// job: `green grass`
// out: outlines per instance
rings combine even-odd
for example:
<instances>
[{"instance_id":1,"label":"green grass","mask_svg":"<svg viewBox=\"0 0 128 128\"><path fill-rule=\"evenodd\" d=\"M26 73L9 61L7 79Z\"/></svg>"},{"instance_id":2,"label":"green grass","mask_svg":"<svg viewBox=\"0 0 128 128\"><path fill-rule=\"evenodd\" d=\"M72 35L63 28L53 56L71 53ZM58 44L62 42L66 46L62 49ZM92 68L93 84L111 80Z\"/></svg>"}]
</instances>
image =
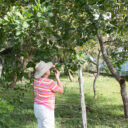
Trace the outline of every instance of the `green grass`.
<instances>
[{"instance_id":1,"label":"green grass","mask_svg":"<svg viewBox=\"0 0 128 128\"><path fill-rule=\"evenodd\" d=\"M84 73L85 87L85 99L87 110L88 128L128 128L128 120L124 118L123 111L123 105L120 93L120 88L116 80L110 77L100 76L97 81L96 85L97 91L97 100L94 100L93 95L92 87L93 79L94 79L93 75L88 73ZM64 94L56 94L56 107L55 111L56 119L56 128L82 128L81 110L80 105L80 101L79 86L77 80L77 76L75 76L75 80L74 82L70 82L68 78L69 77L63 76L61 80L64 86ZM37 126L36 118L34 117L33 108L33 102L34 98L33 91L33 86L31 83L28 90L25 95L23 102L20 106L16 105L13 113L11 113L12 117L13 118L15 122L13 127L11 128L36 128ZM7 91L4 95L8 101L11 100L12 95L14 97L13 91Z\"/></svg>"}]
</instances>

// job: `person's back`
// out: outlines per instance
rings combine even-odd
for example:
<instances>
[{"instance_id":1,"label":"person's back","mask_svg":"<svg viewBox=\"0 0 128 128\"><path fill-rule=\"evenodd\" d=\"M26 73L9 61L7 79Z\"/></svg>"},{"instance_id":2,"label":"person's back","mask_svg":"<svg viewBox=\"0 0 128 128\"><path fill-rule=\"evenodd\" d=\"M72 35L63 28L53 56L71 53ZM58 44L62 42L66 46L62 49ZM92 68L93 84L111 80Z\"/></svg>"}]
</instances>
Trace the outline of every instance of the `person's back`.
<instances>
[{"instance_id":1,"label":"person's back","mask_svg":"<svg viewBox=\"0 0 128 128\"><path fill-rule=\"evenodd\" d=\"M50 69L55 67L51 62L47 63L46 63L42 61L36 65L36 69L34 83L34 91L35 95L34 102L34 112L38 122L38 128L54 128L55 126L54 112L55 104L55 92L59 93L63 93L63 87L61 83L59 78L60 74L57 70L55 73L55 75L57 82L57 83L51 79L48 78L50 74Z\"/></svg>"},{"instance_id":2,"label":"person's back","mask_svg":"<svg viewBox=\"0 0 128 128\"><path fill-rule=\"evenodd\" d=\"M55 104L55 93L58 89L59 88L56 83L52 80L48 78L40 78L38 79L34 79L34 88L35 98L34 102L39 103L37 104L42 104L44 105L50 109L52 109L53 111Z\"/></svg>"}]
</instances>

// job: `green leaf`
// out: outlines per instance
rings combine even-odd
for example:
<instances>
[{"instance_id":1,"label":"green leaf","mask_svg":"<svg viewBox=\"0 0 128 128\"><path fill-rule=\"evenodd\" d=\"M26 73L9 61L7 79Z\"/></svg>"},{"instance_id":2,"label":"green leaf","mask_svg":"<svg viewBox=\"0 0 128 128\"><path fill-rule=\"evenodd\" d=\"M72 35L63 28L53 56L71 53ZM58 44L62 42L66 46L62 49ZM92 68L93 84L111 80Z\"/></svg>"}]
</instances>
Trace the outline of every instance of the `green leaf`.
<instances>
[{"instance_id":1,"label":"green leaf","mask_svg":"<svg viewBox=\"0 0 128 128\"><path fill-rule=\"evenodd\" d=\"M53 17L54 16L53 13L48 13L49 18L50 17Z\"/></svg>"},{"instance_id":2,"label":"green leaf","mask_svg":"<svg viewBox=\"0 0 128 128\"><path fill-rule=\"evenodd\" d=\"M29 26L30 25L26 22L23 22L23 26L24 28L28 28Z\"/></svg>"},{"instance_id":3,"label":"green leaf","mask_svg":"<svg viewBox=\"0 0 128 128\"><path fill-rule=\"evenodd\" d=\"M34 10L37 11L38 11L38 10L37 6L34 6Z\"/></svg>"},{"instance_id":4,"label":"green leaf","mask_svg":"<svg viewBox=\"0 0 128 128\"><path fill-rule=\"evenodd\" d=\"M49 11L54 7L52 5L47 7L47 11Z\"/></svg>"},{"instance_id":5,"label":"green leaf","mask_svg":"<svg viewBox=\"0 0 128 128\"><path fill-rule=\"evenodd\" d=\"M38 16L39 18L43 16L42 15L39 11L37 14L37 18Z\"/></svg>"},{"instance_id":6,"label":"green leaf","mask_svg":"<svg viewBox=\"0 0 128 128\"><path fill-rule=\"evenodd\" d=\"M4 18L4 20L8 21L8 19L7 14Z\"/></svg>"},{"instance_id":7,"label":"green leaf","mask_svg":"<svg viewBox=\"0 0 128 128\"><path fill-rule=\"evenodd\" d=\"M22 19L24 19L21 13L19 12L14 13Z\"/></svg>"},{"instance_id":8,"label":"green leaf","mask_svg":"<svg viewBox=\"0 0 128 128\"><path fill-rule=\"evenodd\" d=\"M18 31L16 32L16 36L18 36L22 33L19 31Z\"/></svg>"}]
</instances>

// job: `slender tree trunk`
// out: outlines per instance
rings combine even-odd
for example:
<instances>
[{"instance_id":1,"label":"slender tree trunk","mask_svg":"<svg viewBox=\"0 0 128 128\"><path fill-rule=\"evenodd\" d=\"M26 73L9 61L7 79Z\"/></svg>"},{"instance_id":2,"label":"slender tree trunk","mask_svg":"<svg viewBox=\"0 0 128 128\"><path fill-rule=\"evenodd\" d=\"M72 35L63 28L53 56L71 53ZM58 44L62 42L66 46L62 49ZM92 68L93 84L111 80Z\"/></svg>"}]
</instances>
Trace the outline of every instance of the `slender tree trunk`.
<instances>
[{"instance_id":1,"label":"slender tree trunk","mask_svg":"<svg viewBox=\"0 0 128 128\"><path fill-rule=\"evenodd\" d=\"M97 65L96 63L97 72L95 78L93 82L93 89L94 95L94 99L97 99L96 86L96 81L99 76L100 72L99 64L100 54L100 49L98 54L97 61Z\"/></svg>"},{"instance_id":2,"label":"slender tree trunk","mask_svg":"<svg viewBox=\"0 0 128 128\"><path fill-rule=\"evenodd\" d=\"M13 80L13 81L9 87L10 88L14 88L16 86L17 80L17 74L15 74ZM24 59L22 65L21 72L25 69L27 65L27 60L29 59L25 58Z\"/></svg>"},{"instance_id":3,"label":"slender tree trunk","mask_svg":"<svg viewBox=\"0 0 128 128\"><path fill-rule=\"evenodd\" d=\"M2 63L2 59L0 57L0 79L1 77L3 67Z\"/></svg>"},{"instance_id":4,"label":"slender tree trunk","mask_svg":"<svg viewBox=\"0 0 128 128\"><path fill-rule=\"evenodd\" d=\"M105 61L111 73L119 83L120 85L121 90L121 94L123 102L124 108L124 115L127 119L128 117L128 98L126 86L125 79L119 76L113 66L107 55L106 49L104 45L104 41L103 41L102 37L98 31L97 35L99 42L102 54Z\"/></svg>"},{"instance_id":5,"label":"slender tree trunk","mask_svg":"<svg viewBox=\"0 0 128 128\"><path fill-rule=\"evenodd\" d=\"M9 88L14 88L16 86L17 78L17 74L15 74L13 78L13 82L11 84Z\"/></svg>"},{"instance_id":6,"label":"slender tree trunk","mask_svg":"<svg viewBox=\"0 0 128 128\"><path fill-rule=\"evenodd\" d=\"M75 81L74 80L74 79L70 71L70 69L68 69L68 75L71 82Z\"/></svg>"},{"instance_id":7,"label":"slender tree trunk","mask_svg":"<svg viewBox=\"0 0 128 128\"><path fill-rule=\"evenodd\" d=\"M82 67L80 67L79 72L79 82L80 92L81 102L82 116L83 128L87 128L87 122L86 109L85 101L84 94L84 80L82 74Z\"/></svg>"},{"instance_id":8,"label":"slender tree trunk","mask_svg":"<svg viewBox=\"0 0 128 128\"><path fill-rule=\"evenodd\" d=\"M26 58L24 58L23 62L22 66L23 64L21 71L23 71L26 67L28 63L28 59Z\"/></svg>"}]
</instances>

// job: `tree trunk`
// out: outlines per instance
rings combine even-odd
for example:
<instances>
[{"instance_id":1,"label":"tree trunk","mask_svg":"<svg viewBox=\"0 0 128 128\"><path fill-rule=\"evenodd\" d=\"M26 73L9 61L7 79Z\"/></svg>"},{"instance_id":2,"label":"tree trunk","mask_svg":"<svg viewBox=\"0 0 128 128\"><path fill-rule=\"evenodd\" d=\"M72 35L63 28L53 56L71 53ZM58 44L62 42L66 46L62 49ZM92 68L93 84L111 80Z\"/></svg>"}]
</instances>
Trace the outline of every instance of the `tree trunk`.
<instances>
[{"instance_id":1,"label":"tree trunk","mask_svg":"<svg viewBox=\"0 0 128 128\"><path fill-rule=\"evenodd\" d=\"M111 73L119 83L120 85L121 90L121 94L123 102L124 108L124 115L127 119L128 117L128 98L126 86L125 79L119 76L114 68L107 55L106 49L104 45L104 41L103 41L102 37L98 31L97 35L99 42L102 54L105 61Z\"/></svg>"},{"instance_id":2,"label":"tree trunk","mask_svg":"<svg viewBox=\"0 0 128 128\"><path fill-rule=\"evenodd\" d=\"M84 80L82 74L82 67L80 67L79 72L79 84L80 92L81 102L82 116L83 128L87 128L87 122L86 109L85 101L84 94Z\"/></svg>"},{"instance_id":3,"label":"tree trunk","mask_svg":"<svg viewBox=\"0 0 128 128\"><path fill-rule=\"evenodd\" d=\"M13 80L13 81L9 87L10 88L14 88L16 86L17 78L17 74L15 74ZM25 58L24 59L22 63L22 67L20 71L21 71L22 73L23 69L24 71L27 65L27 60L29 59ZM19 64L19 66L20 66L20 65Z\"/></svg>"},{"instance_id":4,"label":"tree trunk","mask_svg":"<svg viewBox=\"0 0 128 128\"><path fill-rule=\"evenodd\" d=\"M0 57L0 79L1 77L3 67L2 64L2 59Z\"/></svg>"},{"instance_id":5,"label":"tree trunk","mask_svg":"<svg viewBox=\"0 0 128 128\"><path fill-rule=\"evenodd\" d=\"M21 71L23 71L26 67L28 63L28 59L26 58L24 58L23 62L22 66L23 64Z\"/></svg>"},{"instance_id":6,"label":"tree trunk","mask_svg":"<svg viewBox=\"0 0 128 128\"><path fill-rule=\"evenodd\" d=\"M121 83L120 81L121 92L122 100L123 100L124 112L125 117L128 118L128 98L126 86L125 80L124 82Z\"/></svg>"},{"instance_id":7,"label":"tree trunk","mask_svg":"<svg viewBox=\"0 0 128 128\"><path fill-rule=\"evenodd\" d=\"M97 98L96 85L96 81L98 77L98 75L97 73L93 82L93 87L94 97L95 101Z\"/></svg>"},{"instance_id":8,"label":"tree trunk","mask_svg":"<svg viewBox=\"0 0 128 128\"><path fill-rule=\"evenodd\" d=\"M10 88L14 88L16 86L17 78L17 74L15 74L13 80L13 81L9 87Z\"/></svg>"},{"instance_id":9,"label":"tree trunk","mask_svg":"<svg viewBox=\"0 0 128 128\"><path fill-rule=\"evenodd\" d=\"M75 81L74 80L74 79L70 71L70 69L68 69L68 75L71 82Z\"/></svg>"},{"instance_id":10,"label":"tree trunk","mask_svg":"<svg viewBox=\"0 0 128 128\"><path fill-rule=\"evenodd\" d=\"M94 99L97 99L96 86L96 81L100 73L99 63L100 55L100 49L98 55L97 60L97 64L96 65L97 71L93 84L93 89L94 95Z\"/></svg>"}]
</instances>

